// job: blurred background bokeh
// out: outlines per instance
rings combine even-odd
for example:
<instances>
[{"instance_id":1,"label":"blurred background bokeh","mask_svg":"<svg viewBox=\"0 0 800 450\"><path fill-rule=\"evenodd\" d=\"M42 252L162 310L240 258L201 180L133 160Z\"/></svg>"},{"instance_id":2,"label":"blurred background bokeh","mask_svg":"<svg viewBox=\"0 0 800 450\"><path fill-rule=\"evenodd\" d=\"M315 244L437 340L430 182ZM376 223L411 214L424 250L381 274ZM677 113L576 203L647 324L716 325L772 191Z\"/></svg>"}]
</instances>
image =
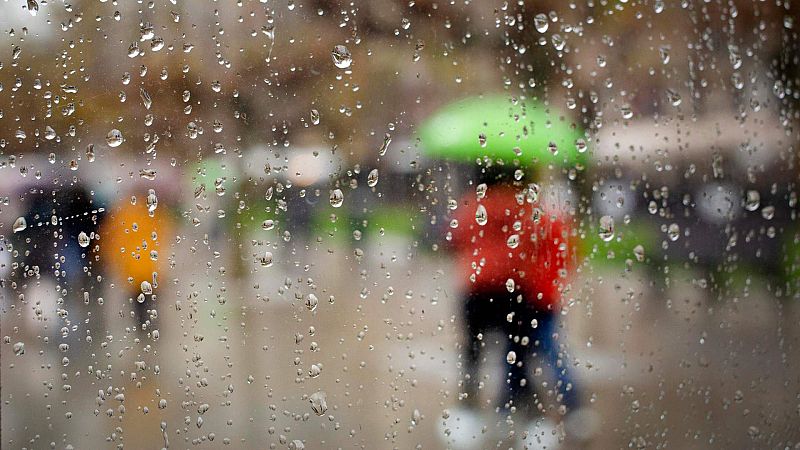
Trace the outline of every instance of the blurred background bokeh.
<instances>
[{"instance_id":1,"label":"blurred background bokeh","mask_svg":"<svg viewBox=\"0 0 800 450\"><path fill-rule=\"evenodd\" d=\"M484 429L476 431L481 448L798 448L800 444L800 160L800 6L789 0L591 0L570 1L430 0L241 0L237 1L141 0L1 0L0 5L0 404L2 448L453 448L446 419L460 403L463 281L447 242L455 200L476 189L478 172L494 158L441 159L427 150L423 127L444 107L465 98L536 104L545 122L536 124L561 164L550 163L520 137L520 151L501 162L545 177L541 186L569 211L578 249L560 315L558 342L593 416L588 438L532 443L488 405ZM505 355L487 356L486 386L502 385ZM545 416L559 421L558 401L534 373ZM476 148L509 135L467 136ZM565 143L546 136L558 130L575 134Z\"/></svg>"}]
</instances>

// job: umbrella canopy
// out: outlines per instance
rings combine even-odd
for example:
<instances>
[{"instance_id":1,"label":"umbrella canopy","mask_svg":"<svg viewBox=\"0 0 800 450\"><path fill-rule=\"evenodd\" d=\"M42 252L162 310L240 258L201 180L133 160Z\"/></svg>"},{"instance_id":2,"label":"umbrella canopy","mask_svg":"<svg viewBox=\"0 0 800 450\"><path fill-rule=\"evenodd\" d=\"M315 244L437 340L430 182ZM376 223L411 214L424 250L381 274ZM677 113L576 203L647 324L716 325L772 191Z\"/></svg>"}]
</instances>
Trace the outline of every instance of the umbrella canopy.
<instances>
[{"instance_id":1,"label":"umbrella canopy","mask_svg":"<svg viewBox=\"0 0 800 450\"><path fill-rule=\"evenodd\" d=\"M508 160L519 159L523 164L548 163L569 167L586 163L585 143L579 152L577 142L585 136L564 114L554 108L530 100L513 102L507 96L493 96L468 98L449 104L435 113L420 127L419 136L424 152L431 157L474 162L477 158L487 157Z\"/></svg>"}]
</instances>

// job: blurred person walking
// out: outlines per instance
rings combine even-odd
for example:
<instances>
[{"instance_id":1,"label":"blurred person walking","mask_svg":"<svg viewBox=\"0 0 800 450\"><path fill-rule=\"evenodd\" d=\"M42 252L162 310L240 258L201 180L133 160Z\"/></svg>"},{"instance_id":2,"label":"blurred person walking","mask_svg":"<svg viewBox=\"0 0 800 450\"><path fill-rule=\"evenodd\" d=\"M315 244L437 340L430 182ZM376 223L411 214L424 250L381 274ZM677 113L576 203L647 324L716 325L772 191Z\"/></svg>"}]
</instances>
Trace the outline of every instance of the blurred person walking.
<instances>
[{"instance_id":1,"label":"blurred person walking","mask_svg":"<svg viewBox=\"0 0 800 450\"><path fill-rule=\"evenodd\" d=\"M575 383L569 375L566 359L559 345L557 327L562 293L569 280L569 269L575 259L575 248L571 236L571 218L557 206L539 199L539 185L514 182L513 171L500 166L484 167L477 181L476 192L469 192L459 201L455 219L458 223L449 236L462 274L464 297L462 313L465 325L463 350L461 358L464 377L461 391L467 410L461 413L467 433L474 433L475 428L469 426L479 408L479 393L482 385L479 374L487 345L486 333L499 330L507 339L503 350L506 376L502 382L502 396L496 404L499 409L532 421L546 414L552 403L562 416L579 410L579 396ZM556 383L551 389L547 381L535 386L531 364L533 357L539 358L553 375ZM528 432L538 436L541 443L553 441L552 429L540 424Z\"/></svg>"},{"instance_id":2,"label":"blurred person walking","mask_svg":"<svg viewBox=\"0 0 800 450\"><path fill-rule=\"evenodd\" d=\"M103 259L121 282L128 302L132 304L131 316L136 320L137 327L143 334L154 328L157 313L154 307L156 299L155 291L158 286L159 278L163 278L167 266L164 262L170 237L174 235L174 224L167 211L155 212L158 201L154 190L150 189L144 201L131 197L127 199L123 198L111 208L100 231Z\"/></svg>"},{"instance_id":3,"label":"blurred person walking","mask_svg":"<svg viewBox=\"0 0 800 450\"><path fill-rule=\"evenodd\" d=\"M42 305L35 307L34 320L45 320L44 327L48 328L47 320L57 317L63 318L62 335L66 336L74 324L85 323L87 328L85 332L101 328L101 315L90 306L90 292L95 289L97 277L102 275L101 267L94 263L95 249L91 245L102 219L102 208L91 193L80 183L56 188L41 186L27 187L19 197L25 212L17 220L24 220L25 227L14 232L10 238L17 257L12 276L12 287L22 296L28 288L41 289L43 280L46 287L48 282L54 282L57 300L32 294Z\"/></svg>"},{"instance_id":4,"label":"blurred person walking","mask_svg":"<svg viewBox=\"0 0 800 450\"><path fill-rule=\"evenodd\" d=\"M495 331L505 334L503 392L496 406L512 425L518 418L533 422L526 427L513 428L530 445L552 448L563 435L547 416L552 408L566 418L564 426L573 437L587 437L591 428L588 410L579 409L579 394L567 370L568 364L559 342L557 328L562 296L569 283L570 266L576 261L576 246L573 242L570 213L563 209L563 202L540 198L538 185L523 183L524 173L545 168L572 170L585 166L584 134L554 107L531 100L491 95L464 99L442 107L423 124L419 132L422 148L428 156L473 164L479 160L481 171L474 184L475 191L467 194L458 202L448 238L458 255L464 299L461 312L465 324L462 363L464 377L461 395L465 407L459 407L442 423L451 443L458 447L475 447L482 432L483 422L479 416L480 367L488 343L485 334ZM530 362L534 356L543 362L555 381L539 381L540 370L536 370L536 384ZM547 188L548 197L557 190Z\"/></svg>"}]
</instances>

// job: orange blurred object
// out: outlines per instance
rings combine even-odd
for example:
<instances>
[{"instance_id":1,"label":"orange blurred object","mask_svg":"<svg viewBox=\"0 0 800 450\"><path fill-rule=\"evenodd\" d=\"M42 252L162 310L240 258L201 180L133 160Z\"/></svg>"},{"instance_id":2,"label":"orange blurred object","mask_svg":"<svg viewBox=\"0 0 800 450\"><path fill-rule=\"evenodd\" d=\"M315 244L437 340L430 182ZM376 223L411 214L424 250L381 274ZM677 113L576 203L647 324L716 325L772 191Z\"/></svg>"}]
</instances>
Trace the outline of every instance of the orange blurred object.
<instances>
[{"instance_id":1,"label":"orange blurred object","mask_svg":"<svg viewBox=\"0 0 800 450\"><path fill-rule=\"evenodd\" d=\"M165 252L168 248L170 239L174 232L174 224L166 211L157 211L152 218L148 212L147 206L143 204L132 204L128 201L124 201L111 209L110 213L103 221L100 232L100 241L102 257L108 268L124 281L132 278L134 288L138 288L143 281L154 283L154 272L163 278Z\"/></svg>"}]
</instances>

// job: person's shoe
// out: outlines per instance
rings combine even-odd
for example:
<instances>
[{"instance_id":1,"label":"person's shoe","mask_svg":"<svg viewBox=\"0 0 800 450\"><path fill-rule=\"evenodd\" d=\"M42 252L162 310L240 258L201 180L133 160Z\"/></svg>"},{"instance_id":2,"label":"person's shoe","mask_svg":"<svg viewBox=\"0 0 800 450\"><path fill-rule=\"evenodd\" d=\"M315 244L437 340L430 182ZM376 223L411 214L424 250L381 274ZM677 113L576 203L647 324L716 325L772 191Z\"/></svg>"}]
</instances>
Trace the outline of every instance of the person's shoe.
<instances>
[{"instance_id":1,"label":"person's shoe","mask_svg":"<svg viewBox=\"0 0 800 450\"><path fill-rule=\"evenodd\" d=\"M476 411L464 408L453 408L444 420L439 421L440 435L446 442L448 448L462 450L468 450L480 448L480 445L483 439L484 429L480 414Z\"/></svg>"},{"instance_id":2,"label":"person's shoe","mask_svg":"<svg viewBox=\"0 0 800 450\"><path fill-rule=\"evenodd\" d=\"M598 413L591 408L581 407L568 414L564 421L566 436L572 440L582 442L590 441L599 431L601 419Z\"/></svg>"},{"instance_id":3,"label":"person's shoe","mask_svg":"<svg viewBox=\"0 0 800 450\"><path fill-rule=\"evenodd\" d=\"M524 444L525 449L549 450L558 449L563 438L563 430L552 419L546 418L539 418L529 423L526 430L521 437Z\"/></svg>"}]
</instances>

